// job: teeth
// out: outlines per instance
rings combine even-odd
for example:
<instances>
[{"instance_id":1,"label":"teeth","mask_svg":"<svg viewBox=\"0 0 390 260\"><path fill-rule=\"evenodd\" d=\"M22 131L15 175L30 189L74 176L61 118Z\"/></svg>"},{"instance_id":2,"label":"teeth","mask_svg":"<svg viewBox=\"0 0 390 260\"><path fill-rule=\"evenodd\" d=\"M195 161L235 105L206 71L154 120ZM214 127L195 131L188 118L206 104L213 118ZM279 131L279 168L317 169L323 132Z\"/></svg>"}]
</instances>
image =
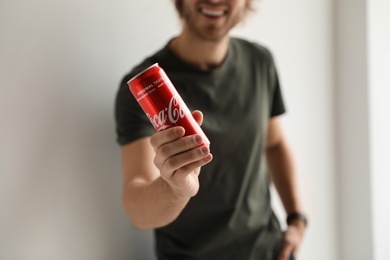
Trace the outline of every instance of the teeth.
<instances>
[{"instance_id":1,"label":"teeth","mask_svg":"<svg viewBox=\"0 0 390 260\"><path fill-rule=\"evenodd\" d=\"M223 15L224 15L224 11L219 11L204 9L202 9L202 13L206 15L217 17L219 17Z\"/></svg>"}]
</instances>

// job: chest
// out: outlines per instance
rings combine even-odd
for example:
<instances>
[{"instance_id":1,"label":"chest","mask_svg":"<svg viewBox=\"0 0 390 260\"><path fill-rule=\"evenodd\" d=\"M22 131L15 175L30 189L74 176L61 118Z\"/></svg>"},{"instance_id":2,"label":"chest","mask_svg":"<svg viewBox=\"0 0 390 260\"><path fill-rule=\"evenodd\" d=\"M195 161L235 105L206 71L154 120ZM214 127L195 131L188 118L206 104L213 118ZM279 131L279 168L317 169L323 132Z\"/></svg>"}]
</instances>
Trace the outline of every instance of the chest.
<instances>
[{"instance_id":1,"label":"chest","mask_svg":"<svg viewBox=\"0 0 390 260\"><path fill-rule=\"evenodd\" d=\"M264 137L268 123L270 111L270 95L266 77L260 73L256 74L243 71L232 71L224 76L218 77L201 77L196 80L183 79L173 83L191 111L196 110L202 111L204 115L204 119L202 127L212 144L212 149L220 149L222 153L232 153L238 149L242 150L255 144L259 144Z\"/></svg>"}]
</instances>

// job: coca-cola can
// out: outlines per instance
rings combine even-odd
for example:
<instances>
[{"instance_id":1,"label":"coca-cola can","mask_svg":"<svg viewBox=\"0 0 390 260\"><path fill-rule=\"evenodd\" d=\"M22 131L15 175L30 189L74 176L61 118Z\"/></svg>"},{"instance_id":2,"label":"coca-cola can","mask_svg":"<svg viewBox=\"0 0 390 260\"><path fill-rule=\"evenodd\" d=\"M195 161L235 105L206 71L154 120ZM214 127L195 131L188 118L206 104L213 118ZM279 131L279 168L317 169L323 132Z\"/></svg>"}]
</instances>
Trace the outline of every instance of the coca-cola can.
<instances>
[{"instance_id":1,"label":"coca-cola can","mask_svg":"<svg viewBox=\"0 0 390 260\"><path fill-rule=\"evenodd\" d=\"M203 140L202 145L209 146L210 142L194 118L188 108L164 71L157 63L144 70L127 82L131 92L156 130L157 132L173 126L182 126L185 130L185 136L196 134L202 135Z\"/></svg>"}]
</instances>

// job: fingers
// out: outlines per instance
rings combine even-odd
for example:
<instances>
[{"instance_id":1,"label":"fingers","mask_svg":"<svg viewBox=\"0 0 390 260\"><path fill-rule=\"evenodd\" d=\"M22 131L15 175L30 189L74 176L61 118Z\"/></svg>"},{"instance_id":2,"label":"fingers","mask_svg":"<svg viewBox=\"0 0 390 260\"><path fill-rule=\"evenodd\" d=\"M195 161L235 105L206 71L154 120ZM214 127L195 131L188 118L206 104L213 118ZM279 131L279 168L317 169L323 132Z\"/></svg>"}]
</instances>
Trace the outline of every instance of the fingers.
<instances>
[{"instance_id":1,"label":"fingers","mask_svg":"<svg viewBox=\"0 0 390 260\"><path fill-rule=\"evenodd\" d=\"M164 179L170 179L175 173L180 172L180 174L187 174L197 168L211 161L212 157L209 148L205 146L200 146L203 142L203 138L199 135L184 136L184 129L180 127L173 127L166 130L159 132L152 136L150 142L156 152L156 155L154 159L154 163L161 173Z\"/></svg>"},{"instance_id":2,"label":"fingers","mask_svg":"<svg viewBox=\"0 0 390 260\"><path fill-rule=\"evenodd\" d=\"M302 241L304 229L300 229L293 225L289 225L287 229L284 233L284 239L283 246L279 254L278 259L279 260L288 260L295 259L295 257L298 253L300 245Z\"/></svg>"},{"instance_id":3,"label":"fingers","mask_svg":"<svg viewBox=\"0 0 390 260\"><path fill-rule=\"evenodd\" d=\"M173 177L173 178L177 178L184 177L193 171L194 171L194 169L201 167L210 162L213 158L212 154L208 152L207 156L204 157L200 160L193 162L182 167L174 172Z\"/></svg>"},{"instance_id":4,"label":"fingers","mask_svg":"<svg viewBox=\"0 0 390 260\"><path fill-rule=\"evenodd\" d=\"M166 160L162 168L163 172L172 173L172 177L176 174L186 175L191 172L198 167L199 167L210 161L210 151L208 147L204 146L201 146L191 150L171 157ZM206 162L202 161L206 156Z\"/></svg>"},{"instance_id":5,"label":"fingers","mask_svg":"<svg viewBox=\"0 0 390 260\"><path fill-rule=\"evenodd\" d=\"M294 246L293 244L286 241L285 241L282 249L280 253L279 254L278 260L291 260L290 256L294 255L293 250L294 250Z\"/></svg>"},{"instance_id":6,"label":"fingers","mask_svg":"<svg viewBox=\"0 0 390 260\"><path fill-rule=\"evenodd\" d=\"M164 164L169 166L167 170L171 170L173 171L177 169L176 167L181 165L175 161L183 161L183 163L188 163L192 158L196 158L200 159L195 155L201 155L202 152L206 152L205 156L210 151L206 151L200 147L195 152L182 154L183 153L199 146L203 143L203 138L199 135L192 135L190 136L186 136L177 140L167 143L163 144L157 148L156 152L156 156L154 162L157 167L162 170Z\"/></svg>"},{"instance_id":7,"label":"fingers","mask_svg":"<svg viewBox=\"0 0 390 260\"><path fill-rule=\"evenodd\" d=\"M155 164L160 171L160 175L169 185L176 196L182 198L189 198L196 195L199 189L199 185L198 176L200 171L200 167L208 163L212 160L212 156L210 153L209 147L200 145L203 141L200 135L194 135L192 136L187 136L167 144L161 146L157 152L155 158Z\"/></svg>"},{"instance_id":8,"label":"fingers","mask_svg":"<svg viewBox=\"0 0 390 260\"><path fill-rule=\"evenodd\" d=\"M172 181L176 182L180 180L180 176L184 177L199 167L211 161L212 158L210 154L209 148L205 146L201 146L194 149L169 157L162 165L160 169L162 177L169 182ZM175 179L175 175L178 175Z\"/></svg>"},{"instance_id":9,"label":"fingers","mask_svg":"<svg viewBox=\"0 0 390 260\"><path fill-rule=\"evenodd\" d=\"M156 133L151 137L150 142L153 148L156 152L163 144L169 143L178 139L184 136L185 132L184 128L182 127L172 127L165 130Z\"/></svg>"},{"instance_id":10,"label":"fingers","mask_svg":"<svg viewBox=\"0 0 390 260\"><path fill-rule=\"evenodd\" d=\"M154 158L154 164L159 169L161 178L165 180L169 185L174 194L178 197L183 198L188 198L196 195L199 189L199 183L198 176L200 171L200 167L210 162L213 158L210 152L209 147L202 145L204 141L201 135L196 134L194 135L185 136L185 131L183 127L172 127L156 133L151 137L150 142L156 154ZM194 118L199 125L203 122L203 114L199 111L194 111L193 114Z\"/></svg>"},{"instance_id":11,"label":"fingers","mask_svg":"<svg viewBox=\"0 0 390 260\"><path fill-rule=\"evenodd\" d=\"M203 120L203 113L201 111L197 110L196 110L192 112L192 115L197 123L200 125L202 124Z\"/></svg>"}]
</instances>

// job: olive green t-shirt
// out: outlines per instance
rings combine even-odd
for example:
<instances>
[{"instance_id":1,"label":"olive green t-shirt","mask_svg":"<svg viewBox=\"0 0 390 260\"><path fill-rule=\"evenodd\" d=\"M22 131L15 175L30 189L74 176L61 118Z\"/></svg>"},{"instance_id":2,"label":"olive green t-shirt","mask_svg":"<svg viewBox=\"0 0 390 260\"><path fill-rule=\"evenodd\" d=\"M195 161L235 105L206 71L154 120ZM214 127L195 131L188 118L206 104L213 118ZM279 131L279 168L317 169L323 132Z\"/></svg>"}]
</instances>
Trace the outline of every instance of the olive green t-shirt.
<instances>
[{"instance_id":1,"label":"olive green t-shirt","mask_svg":"<svg viewBox=\"0 0 390 260\"><path fill-rule=\"evenodd\" d=\"M264 151L269 119L285 112L284 106L275 65L271 53L265 48L255 43L231 37L227 54L222 64L215 68L205 71L186 63L173 53L167 45L161 50L145 60L124 77L117 95L116 103L117 141L122 145L155 133L154 128L132 95L126 83L139 72L155 63L159 63L166 73L190 110L202 110L204 117L202 128L211 142L210 148L213 155L212 162L202 167L200 177L200 189L197 195L192 198L176 220L167 226L155 230L155 242L158 259L233 259L273 259L281 241L281 233L279 225L271 208L268 173Z\"/></svg>"}]
</instances>

